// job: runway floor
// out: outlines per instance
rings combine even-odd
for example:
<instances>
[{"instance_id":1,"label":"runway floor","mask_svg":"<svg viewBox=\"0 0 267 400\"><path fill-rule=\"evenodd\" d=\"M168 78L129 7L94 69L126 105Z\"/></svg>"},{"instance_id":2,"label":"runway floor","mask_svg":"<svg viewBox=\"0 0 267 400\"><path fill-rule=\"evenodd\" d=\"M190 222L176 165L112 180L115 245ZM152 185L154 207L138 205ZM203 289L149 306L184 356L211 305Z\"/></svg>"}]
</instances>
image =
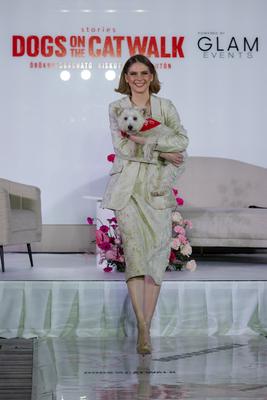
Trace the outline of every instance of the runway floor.
<instances>
[{"instance_id":1,"label":"runway floor","mask_svg":"<svg viewBox=\"0 0 267 400\"><path fill-rule=\"evenodd\" d=\"M35 341L35 351L33 385L33 400L94 400L173 399L224 400L228 399L237 400L242 399L267 400L267 338L262 336L253 337L242 336L228 337L230 336L207 337L152 338L153 350L151 355L142 356L135 353L135 338L115 339L102 339L96 338L46 339Z\"/></svg>"},{"instance_id":2,"label":"runway floor","mask_svg":"<svg viewBox=\"0 0 267 400\"><path fill-rule=\"evenodd\" d=\"M198 267L195 272L167 272L155 318L152 339L153 350L151 355L141 356L136 353L136 332L127 328L132 326L131 314L125 314L124 327L129 334L116 336L116 328L121 320L121 302L125 301L126 290L123 273L114 272L106 273L96 267L96 255L82 254L34 254L34 268L30 267L27 254L5 254L6 272L0 274L2 299L5 303L0 319L6 327L5 338L17 332L24 332L25 337L33 337L34 332L41 332L38 338L34 339L33 360L32 400L138 400L159 399L237 400L242 399L267 400L267 331L259 326L266 327L266 293L267 269L267 254L245 254L202 257L197 260ZM93 334L93 328L98 329L99 335ZM167 329L168 322L173 324L172 329Z\"/></svg>"}]
</instances>

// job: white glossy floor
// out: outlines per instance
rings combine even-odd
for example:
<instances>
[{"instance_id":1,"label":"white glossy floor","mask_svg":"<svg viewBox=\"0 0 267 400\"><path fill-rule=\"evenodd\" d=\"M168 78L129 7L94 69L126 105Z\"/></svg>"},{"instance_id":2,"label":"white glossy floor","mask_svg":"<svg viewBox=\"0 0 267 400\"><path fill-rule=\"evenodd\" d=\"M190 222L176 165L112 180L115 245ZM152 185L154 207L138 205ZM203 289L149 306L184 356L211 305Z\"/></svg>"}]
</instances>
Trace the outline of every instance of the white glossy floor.
<instances>
[{"instance_id":1,"label":"white glossy floor","mask_svg":"<svg viewBox=\"0 0 267 400\"><path fill-rule=\"evenodd\" d=\"M3 337L40 337L35 339L34 352L33 400L130 400L159 399L237 400L242 399L267 400L267 321L266 317L267 295L266 285L267 277L267 254L211 256L198 262L198 269L193 273L187 271L166 273L157 308L152 325L152 354L144 357L137 354L135 347L135 321L129 302L123 273L105 273L96 267L95 255L84 254L34 254L34 268L30 268L27 254L5 254L6 272L0 275L0 299L5 302L5 308L0 313L0 327Z\"/></svg>"},{"instance_id":2,"label":"white glossy floor","mask_svg":"<svg viewBox=\"0 0 267 400\"><path fill-rule=\"evenodd\" d=\"M34 268L30 267L29 259L27 254L7 253L5 256L5 263L6 273L0 273L0 281L95 281L124 280L124 273L113 272L107 273L96 267L96 256L92 254L33 254ZM256 281L267 280L267 253L263 254L246 254L215 256L210 256L197 262L198 267L196 271L192 273L188 271L174 272L165 272L164 281L176 280L183 281Z\"/></svg>"},{"instance_id":3,"label":"white glossy floor","mask_svg":"<svg viewBox=\"0 0 267 400\"><path fill-rule=\"evenodd\" d=\"M211 337L198 336L198 337L152 338L153 350L152 355L142 356L135 353L135 338L115 339L103 339L93 338L79 339L75 338L63 339L44 339L35 342L35 352L33 386L33 400L94 400L175 399L222 400L229 399L236 400L240 399L267 400L267 338L263 336L239 336L231 337L227 336Z\"/></svg>"}]
</instances>

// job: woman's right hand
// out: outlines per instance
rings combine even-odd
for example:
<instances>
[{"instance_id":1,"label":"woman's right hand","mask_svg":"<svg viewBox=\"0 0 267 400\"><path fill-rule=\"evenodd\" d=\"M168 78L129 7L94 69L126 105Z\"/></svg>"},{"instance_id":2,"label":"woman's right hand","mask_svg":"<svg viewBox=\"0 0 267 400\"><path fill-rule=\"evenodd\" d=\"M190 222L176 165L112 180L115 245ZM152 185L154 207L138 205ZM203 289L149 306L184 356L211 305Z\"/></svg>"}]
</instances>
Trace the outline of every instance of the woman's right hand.
<instances>
[{"instance_id":1,"label":"woman's right hand","mask_svg":"<svg viewBox=\"0 0 267 400\"><path fill-rule=\"evenodd\" d=\"M184 159L184 158L183 154L179 152L169 153L165 152L161 152L159 155L160 157L165 159L170 162L177 167L178 167L183 163Z\"/></svg>"}]
</instances>

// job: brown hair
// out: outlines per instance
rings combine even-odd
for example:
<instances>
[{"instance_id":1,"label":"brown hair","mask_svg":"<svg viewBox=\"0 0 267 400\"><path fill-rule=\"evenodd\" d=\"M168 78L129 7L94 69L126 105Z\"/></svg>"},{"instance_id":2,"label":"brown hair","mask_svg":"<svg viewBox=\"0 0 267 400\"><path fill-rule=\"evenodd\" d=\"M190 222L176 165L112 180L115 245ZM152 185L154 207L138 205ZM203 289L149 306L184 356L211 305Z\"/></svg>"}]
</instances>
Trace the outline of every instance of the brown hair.
<instances>
[{"instance_id":1,"label":"brown hair","mask_svg":"<svg viewBox=\"0 0 267 400\"><path fill-rule=\"evenodd\" d=\"M130 95L131 93L130 87L126 81L125 76L127 73L129 69L133 64L138 62L143 64L147 66L148 67L150 72L153 76L153 80L151 81L149 89L150 93L158 93L160 89L160 84L155 67L149 59L143 55L139 54L136 54L128 59L124 65L120 76L119 85L117 89L115 89L115 91L122 94L126 94Z\"/></svg>"}]
</instances>

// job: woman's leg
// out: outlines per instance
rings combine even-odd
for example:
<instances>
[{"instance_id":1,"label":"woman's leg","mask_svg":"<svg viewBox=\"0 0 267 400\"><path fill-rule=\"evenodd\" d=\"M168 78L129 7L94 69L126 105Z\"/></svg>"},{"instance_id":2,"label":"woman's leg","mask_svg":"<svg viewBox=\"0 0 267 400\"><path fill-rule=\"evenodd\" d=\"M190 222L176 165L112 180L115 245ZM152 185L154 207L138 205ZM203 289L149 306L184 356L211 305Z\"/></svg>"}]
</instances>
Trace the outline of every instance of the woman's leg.
<instances>
[{"instance_id":1,"label":"woman's leg","mask_svg":"<svg viewBox=\"0 0 267 400\"><path fill-rule=\"evenodd\" d=\"M151 321L153 317L157 302L160 291L161 285L156 284L152 277L148 276L145 277L144 288L144 316L147 327L149 332L151 324Z\"/></svg>"},{"instance_id":2,"label":"woman's leg","mask_svg":"<svg viewBox=\"0 0 267 400\"><path fill-rule=\"evenodd\" d=\"M128 279L127 282L128 290L132 304L136 317L137 323L143 323L145 322L143 309L144 295L144 276L138 276Z\"/></svg>"},{"instance_id":3,"label":"woman's leg","mask_svg":"<svg viewBox=\"0 0 267 400\"><path fill-rule=\"evenodd\" d=\"M136 316L138 331L138 338L137 345L140 351L145 348L144 352L149 352L147 346L149 343L149 335L146 323L144 312L144 276L137 276L139 277L134 277L127 280L128 291L130 296L133 308Z\"/></svg>"}]
</instances>

